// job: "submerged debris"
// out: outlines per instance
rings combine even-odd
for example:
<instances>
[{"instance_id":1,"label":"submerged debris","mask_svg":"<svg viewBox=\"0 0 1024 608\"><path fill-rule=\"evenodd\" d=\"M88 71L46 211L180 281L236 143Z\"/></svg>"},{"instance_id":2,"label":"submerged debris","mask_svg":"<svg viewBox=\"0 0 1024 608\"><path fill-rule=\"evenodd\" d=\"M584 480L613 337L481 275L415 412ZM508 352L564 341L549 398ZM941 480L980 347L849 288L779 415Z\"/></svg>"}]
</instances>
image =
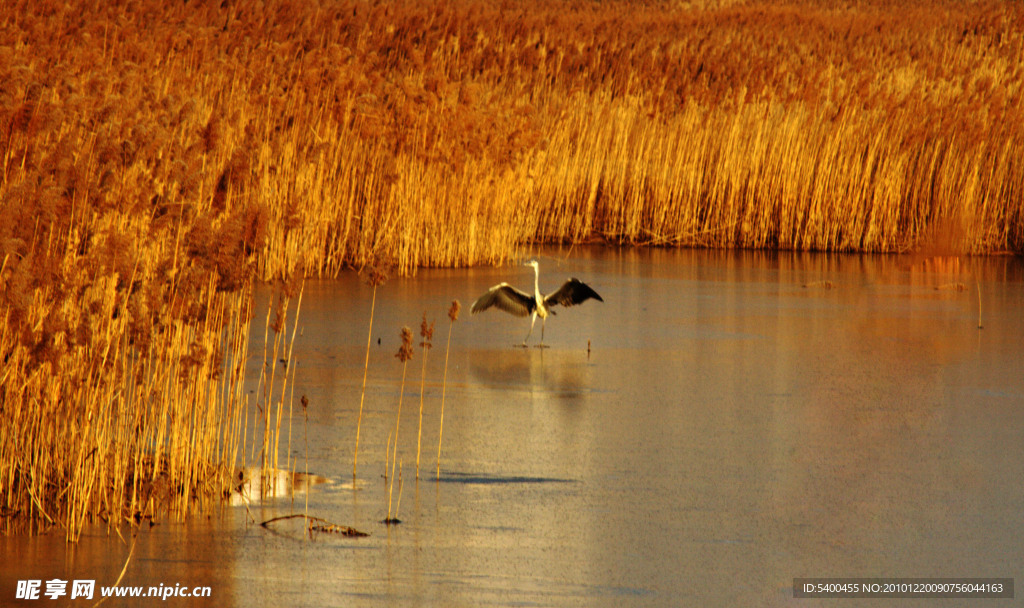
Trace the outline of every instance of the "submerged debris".
<instances>
[{"instance_id":1,"label":"submerged debris","mask_svg":"<svg viewBox=\"0 0 1024 608\"><path fill-rule=\"evenodd\" d=\"M311 532L332 533L350 537L365 537L370 535L348 526L336 524L320 518L303 514L291 514L289 515L277 517L261 522L260 526L268 529L272 529L270 524L281 521L300 518L304 518L307 523L307 531Z\"/></svg>"}]
</instances>

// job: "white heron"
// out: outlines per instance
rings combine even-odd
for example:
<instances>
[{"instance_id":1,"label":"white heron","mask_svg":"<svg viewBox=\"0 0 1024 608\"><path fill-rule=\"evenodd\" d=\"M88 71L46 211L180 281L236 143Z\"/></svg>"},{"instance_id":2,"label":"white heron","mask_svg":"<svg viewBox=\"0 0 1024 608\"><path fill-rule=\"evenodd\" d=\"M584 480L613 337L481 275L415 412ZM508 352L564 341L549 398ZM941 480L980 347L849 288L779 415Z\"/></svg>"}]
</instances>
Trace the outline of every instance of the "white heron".
<instances>
[{"instance_id":1,"label":"white heron","mask_svg":"<svg viewBox=\"0 0 1024 608\"><path fill-rule=\"evenodd\" d=\"M523 264L532 267L535 273L535 288L532 296L504 282L492 287L472 304L470 312L474 314L494 307L514 315L522 317L532 314L530 330L521 346L526 347L526 343L532 333L537 316L542 319L542 333L539 347L543 348L544 328L548 314L554 315L555 311L550 308L556 305L573 306L592 298L602 302L601 296L589 286L575 278L570 278L555 291L545 296L539 291L539 264L535 259Z\"/></svg>"}]
</instances>

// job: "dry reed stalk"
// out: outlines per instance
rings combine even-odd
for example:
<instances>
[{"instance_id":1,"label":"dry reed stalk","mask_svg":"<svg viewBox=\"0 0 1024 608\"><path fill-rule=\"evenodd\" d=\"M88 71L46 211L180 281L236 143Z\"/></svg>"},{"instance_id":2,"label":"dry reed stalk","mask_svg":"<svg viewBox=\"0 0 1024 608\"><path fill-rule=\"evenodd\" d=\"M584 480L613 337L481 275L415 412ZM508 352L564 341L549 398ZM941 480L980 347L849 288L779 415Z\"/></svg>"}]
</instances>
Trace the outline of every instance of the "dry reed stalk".
<instances>
[{"instance_id":1,"label":"dry reed stalk","mask_svg":"<svg viewBox=\"0 0 1024 608\"><path fill-rule=\"evenodd\" d=\"M419 480L419 472L421 448L424 399L425 374L426 366L427 353L432 346L431 342L434 329L434 322L427 324L426 314L425 312L421 323L420 334L423 339L420 344L423 351L423 361L421 369L420 401L417 446L416 473L416 479Z\"/></svg>"},{"instance_id":2,"label":"dry reed stalk","mask_svg":"<svg viewBox=\"0 0 1024 608\"><path fill-rule=\"evenodd\" d=\"M275 474L279 467L278 459L281 434L280 430L286 391L289 387L288 380L289 372L291 376L291 396L287 399L289 412L289 438L286 450L289 455L291 451L290 431L291 427L291 406L294 395L294 380L297 369L297 363L293 360L294 347L298 326L297 318L300 313L304 290L304 281L300 276L296 276L299 282L298 293L294 314L296 319L293 323L291 335L287 342L287 353L285 357L285 372L278 402L276 427L277 426L274 449L275 458L274 463ZM286 285L285 290L289 300L291 296L288 292L294 290L294 286Z\"/></svg>"},{"instance_id":3,"label":"dry reed stalk","mask_svg":"<svg viewBox=\"0 0 1024 608\"><path fill-rule=\"evenodd\" d=\"M288 368L288 363L291 359L297 331L297 322L293 324L290 339L287 330L287 323L289 307L296 288L289 281L278 295L276 308L272 304L275 297L271 296L264 332L264 357L260 380L262 388L263 405L262 412L263 438L260 448L261 476L261 493L269 492L274 495L277 491L267 484L275 483L278 478L281 426L287 393L289 374L294 376L295 366ZM297 317L301 304L304 285L299 283L295 313ZM279 388L277 386L277 371L279 362L285 363ZM268 347L270 331L274 333L272 347Z\"/></svg>"},{"instance_id":4,"label":"dry reed stalk","mask_svg":"<svg viewBox=\"0 0 1024 608\"><path fill-rule=\"evenodd\" d=\"M391 459L391 467L392 467L390 484L388 494L388 520L391 520L391 511L395 469L397 458L398 442L402 402L404 394L404 389L408 359L411 359L413 352L412 339L413 341L412 332L408 327L403 327L400 333L402 343L399 350L395 356L402 362L403 370L399 396L399 401L396 416L396 422L394 434L393 453Z\"/></svg>"},{"instance_id":5,"label":"dry reed stalk","mask_svg":"<svg viewBox=\"0 0 1024 608\"><path fill-rule=\"evenodd\" d=\"M375 266L370 269L367 281L372 290L370 318L369 324L367 344L364 366L364 374L360 398L359 413L357 421L357 429L353 460L353 481L355 481L357 472L358 453L364 402L368 369L368 365L372 335L372 331L375 303L376 290L378 286L383 284L387 279L387 270Z\"/></svg>"},{"instance_id":6,"label":"dry reed stalk","mask_svg":"<svg viewBox=\"0 0 1024 608\"><path fill-rule=\"evenodd\" d=\"M458 300L453 300L448 312L448 316L450 320L449 332L446 344L445 361L442 386L442 395L440 413L439 433L436 474L436 479L440 480L440 470L441 454L443 433L444 411L446 391L446 383L450 345L451 335L454 324L458 319L461 306ZM588 343L588 353L589 351L589 341Z\"/></svg>"}]
</instances>

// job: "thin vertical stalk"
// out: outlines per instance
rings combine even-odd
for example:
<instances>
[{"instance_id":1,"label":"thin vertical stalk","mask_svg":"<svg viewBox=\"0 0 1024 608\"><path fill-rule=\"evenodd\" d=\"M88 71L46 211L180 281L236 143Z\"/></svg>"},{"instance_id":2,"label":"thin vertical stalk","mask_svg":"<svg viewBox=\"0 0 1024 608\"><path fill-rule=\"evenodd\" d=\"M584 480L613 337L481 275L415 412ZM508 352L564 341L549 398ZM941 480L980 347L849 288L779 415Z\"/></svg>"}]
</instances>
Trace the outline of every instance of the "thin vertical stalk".
<instances>
[{"instance_id":1,"label":"thin vertical stalk","mask_svg":"<svg viewBox=\"0 0 1024 608\"><path fill-rule=\"evenodd\" d=\"M450 320L449 332L446 344L445 360L442 387L442 395L440 411L440 421L438 445L437 460L436 479L439 481L444 420L444 413L446 393L446 382L452 330L458 318L460 307L458 300L454 300L448 312Z\"/></svg>"},{"instance_id":2,"label":"thin vertical stalk","mask_svg":"<svg viewBox=\"0 0 1024 608\"><path fill-rule=\"evenodd\" d=\"M356 436L353 460L353 481L355 481L357 474L358 455L362 420L368 371L368 366L370 350L372 338L372 330L375 305L376 287L374 285L371 302L371 310L365 358L364 367L364 374L359 406L359 412L357 422L357 432Z\"/></svg>"}]
</instances>

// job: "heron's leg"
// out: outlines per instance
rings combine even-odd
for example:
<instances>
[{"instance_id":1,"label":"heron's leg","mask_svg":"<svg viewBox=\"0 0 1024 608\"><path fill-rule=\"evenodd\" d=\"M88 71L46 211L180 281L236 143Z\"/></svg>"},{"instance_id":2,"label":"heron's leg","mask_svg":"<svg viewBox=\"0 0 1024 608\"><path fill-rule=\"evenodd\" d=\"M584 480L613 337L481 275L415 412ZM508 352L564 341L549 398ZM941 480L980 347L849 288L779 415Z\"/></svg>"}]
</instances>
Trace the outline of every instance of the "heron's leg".
<instances>
[{"instance_id":1,"label":"heron's leg","mask_svg":"<svg viewBox=\"0 0 1024 608\"><path fill-rule=\"evenodd\" d=\"M544 343L544 330L546 326L546 318L542 318L542 333L540 343L535 346L538 348L547 348L547 347Z\"/></svg>"},{"instance_id":2,"label":"heron's leg","mask_svg":"<svg viewBox=\"0 0 1024 608\"><path fill-rule=\"evenodd\" d=\"M520 347L527 347L527 342L532 333L537 315L536 312L534 312L531 319L531 324L530 329L526 337Z\"/></svg>"}]
</instances>

